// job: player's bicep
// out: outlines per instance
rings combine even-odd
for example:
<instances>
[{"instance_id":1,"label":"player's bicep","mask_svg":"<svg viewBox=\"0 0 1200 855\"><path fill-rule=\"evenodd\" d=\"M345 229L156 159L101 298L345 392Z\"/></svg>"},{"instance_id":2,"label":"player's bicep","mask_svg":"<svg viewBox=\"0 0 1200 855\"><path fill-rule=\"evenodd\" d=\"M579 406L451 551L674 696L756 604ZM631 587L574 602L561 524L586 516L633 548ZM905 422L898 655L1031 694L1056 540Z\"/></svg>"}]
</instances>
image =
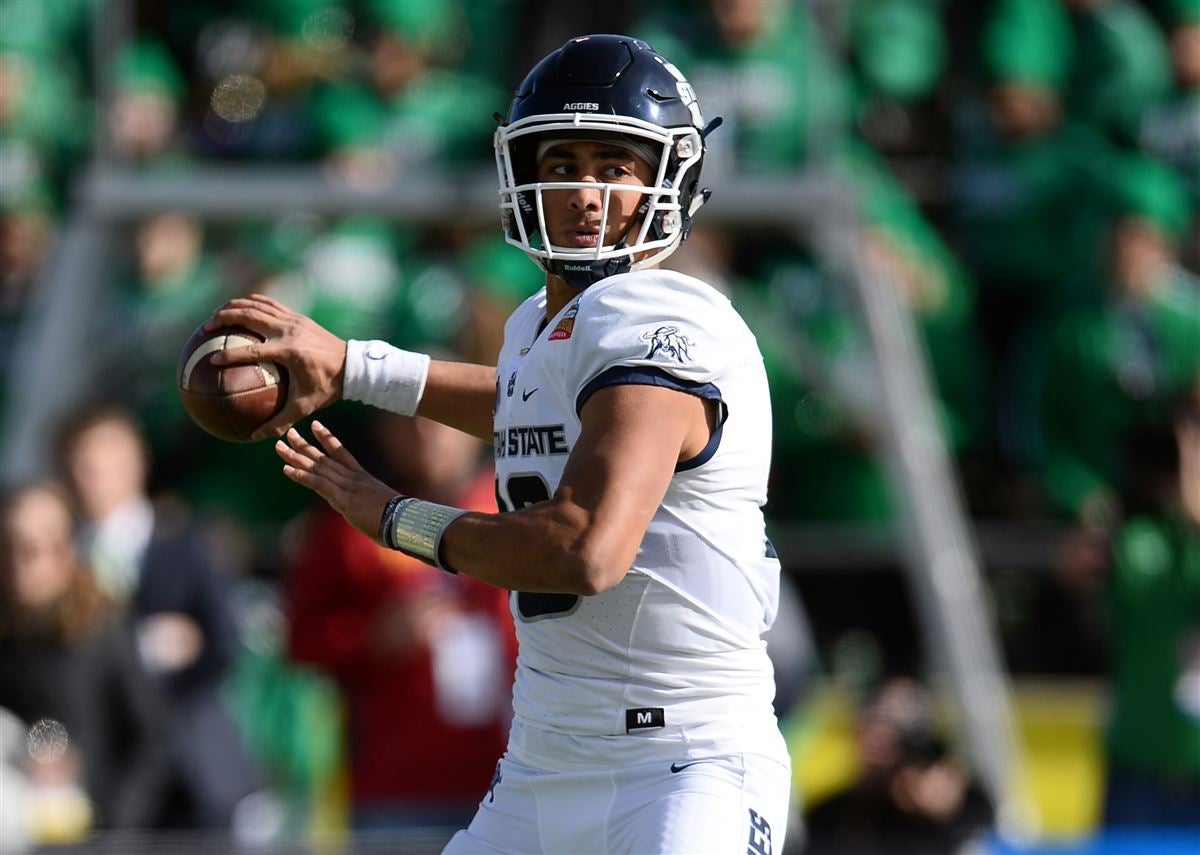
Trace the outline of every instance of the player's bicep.
<instances>
[{"instance_id":1,"label":"player's bicep","mask_svg":"<svg viewBox=\"0 0 1200 855\"><path fill-rule=\"evenodd\" d=\"M567 464L555 498L583 509L587 528L581 535L585 548L611 568L617 582L632 562L648 524L661 503L681 455L691 436L707 430L704 404L698 397L667 388L639 385L618 385L599 390L588 399L581 411L581 432Z\"/></svg>"}]
</instances>

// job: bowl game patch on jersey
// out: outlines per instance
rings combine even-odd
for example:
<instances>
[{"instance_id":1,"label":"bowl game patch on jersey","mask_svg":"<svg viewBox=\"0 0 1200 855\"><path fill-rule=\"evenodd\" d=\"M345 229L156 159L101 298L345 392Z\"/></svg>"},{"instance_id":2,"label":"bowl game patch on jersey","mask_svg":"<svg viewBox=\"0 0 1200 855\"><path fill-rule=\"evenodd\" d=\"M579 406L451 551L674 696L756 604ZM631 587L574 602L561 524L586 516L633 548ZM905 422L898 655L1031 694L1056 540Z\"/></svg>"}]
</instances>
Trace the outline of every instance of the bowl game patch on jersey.
<instances>
[{"instance_id":1,"label":"bowl game patch on jersey","mask_svg":"<svg viewBox=\"0 0 1200 855\"><path fill-rule=\"evenodd\" d=\"M577 303L568 308L565 314L548 337L549 341L556 341L570 339L574 328L575 320L579 310Z\"/></svg>"}]
</instances>

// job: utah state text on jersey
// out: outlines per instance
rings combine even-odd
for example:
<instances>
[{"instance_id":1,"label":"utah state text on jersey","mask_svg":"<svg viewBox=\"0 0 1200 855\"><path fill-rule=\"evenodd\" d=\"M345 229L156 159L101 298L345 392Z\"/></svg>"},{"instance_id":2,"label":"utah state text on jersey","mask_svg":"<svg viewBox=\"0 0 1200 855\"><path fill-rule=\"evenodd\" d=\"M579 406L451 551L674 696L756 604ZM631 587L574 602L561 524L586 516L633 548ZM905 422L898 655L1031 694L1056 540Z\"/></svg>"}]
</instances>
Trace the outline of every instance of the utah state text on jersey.
<instances>
[{"instance_id":1,"label":"utah state text on jersey","mask_svg":"<svg viewBox=\"0 0 1200 855\"><path fill-rule=\"evenodd\" d=\"M564 455L569 453L570 449L566 442L563 423L555 425L516 426L494 431L493 438L496 458L537 455Z\"/></svg>"}]
</instances>

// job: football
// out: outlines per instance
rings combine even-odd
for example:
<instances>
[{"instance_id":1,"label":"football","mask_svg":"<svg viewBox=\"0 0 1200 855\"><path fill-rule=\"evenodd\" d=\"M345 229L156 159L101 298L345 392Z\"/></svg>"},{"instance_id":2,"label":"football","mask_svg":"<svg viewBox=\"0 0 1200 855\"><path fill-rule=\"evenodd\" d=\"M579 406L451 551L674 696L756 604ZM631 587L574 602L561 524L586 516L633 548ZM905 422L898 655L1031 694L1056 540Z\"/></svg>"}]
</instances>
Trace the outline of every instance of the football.
<instances>
[{"instance_id":1,"label":"football","mask_svg":"<svg viewBox=\"0 0 1200 855\"><path fill-rule=\"evenodd\" d=\"M246 346L263 340L262 336L246 328L230 327L207 332L201 326L189 337L180 354L177 371L178 391L185 409L196 424L214 436L232 442L249 442L251 433L281 410L287 399L287 373L283 367L271 362L228 366L215 366L211 358L217 352Z\"/></svg>"}]
</instances>

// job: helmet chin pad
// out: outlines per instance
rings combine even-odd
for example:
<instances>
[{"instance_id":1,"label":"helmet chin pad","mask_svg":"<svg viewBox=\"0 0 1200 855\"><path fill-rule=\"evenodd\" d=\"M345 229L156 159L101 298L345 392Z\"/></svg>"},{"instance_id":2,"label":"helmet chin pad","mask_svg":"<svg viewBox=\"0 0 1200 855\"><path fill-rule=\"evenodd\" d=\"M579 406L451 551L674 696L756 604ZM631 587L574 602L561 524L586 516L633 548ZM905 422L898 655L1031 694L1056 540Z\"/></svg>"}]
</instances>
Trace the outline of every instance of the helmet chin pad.
<instances>
[{"instance_id":1,"label":"helmet chin pad","mask_svg":"<svg viewBox=\"0 0 1200 855\"><path fill-rule=\"evenodd\" d=\"M630 272L632 265L630 257L621 257L588 262L559 260L545 261L544 266L548 273L557 276L573 287L581 290L603 279L620 274Z\"/></svg>"}]
</instances>

